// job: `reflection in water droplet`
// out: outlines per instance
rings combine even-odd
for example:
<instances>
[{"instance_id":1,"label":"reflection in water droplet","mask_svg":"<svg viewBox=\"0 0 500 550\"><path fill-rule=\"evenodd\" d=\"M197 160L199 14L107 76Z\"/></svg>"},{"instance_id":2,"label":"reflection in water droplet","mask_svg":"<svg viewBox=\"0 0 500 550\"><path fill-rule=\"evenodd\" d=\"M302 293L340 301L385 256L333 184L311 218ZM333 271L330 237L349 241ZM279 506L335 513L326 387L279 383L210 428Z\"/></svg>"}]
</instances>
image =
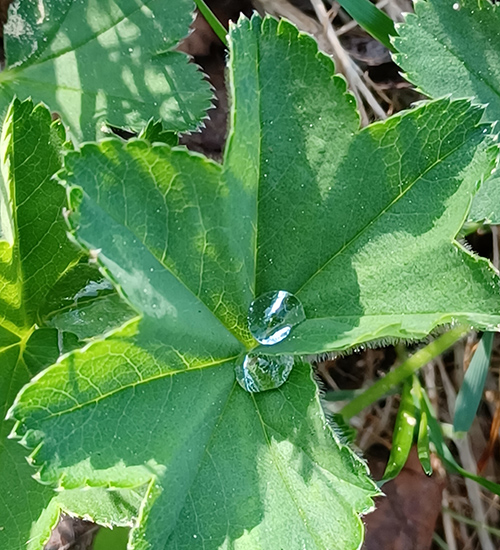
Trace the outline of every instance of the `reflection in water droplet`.
<instances>
[{"instance_id":1,"label":"reflection in water droplet","mask_svg":"<svg viewBox=\"0 0 500 550\"><path fill-rule=\"evenodd\" d=\"M100 293L100 291L110 291L114 289L111 282L105 279L98 281L89 281L84 288L79 291L74 295L73 299L75 302L82 298L93 297L97 297Z\"/></svg>"},{"instance_id":2,"label":"reflection in water droplet","mask_svg":"<svg viewBox=\"0 0 500 550\"><path fill-rule=\"evenodd\" d=\"M265 355L246 355L242 363L237 365L235 369L237 382L247 391L253 393L278 388L287 380L294 364L294 358L290 355L279 355L275 356Z\"/></svg>"},{"instance_id":3,"label":"reflection in water droplet","mask_svg":"<svg viewBox=\"0 0 500 550\"><path fill-rule=\"evenodd\" d=\"M251 303L247 317L249 329L255 339L260 343L264 345L273 345L285 339L289 334L292 328L305 320L305 315L303 307L299 299L292 294L284 290L267 292L258 297Z\"/></svg>"}]
</instances>

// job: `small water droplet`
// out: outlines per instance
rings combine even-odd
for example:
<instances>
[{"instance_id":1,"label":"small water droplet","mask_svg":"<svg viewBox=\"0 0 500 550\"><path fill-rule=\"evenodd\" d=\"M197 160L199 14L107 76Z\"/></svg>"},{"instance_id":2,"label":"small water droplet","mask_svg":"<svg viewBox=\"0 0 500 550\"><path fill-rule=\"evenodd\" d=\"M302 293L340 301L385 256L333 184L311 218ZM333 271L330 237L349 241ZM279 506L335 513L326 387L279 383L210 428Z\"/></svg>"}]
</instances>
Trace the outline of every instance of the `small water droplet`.
<instances>
[{"instance_id":1,"label":"small water droplet","mask_svg":"<svg viewBox=\"0 0 500 550\"><path fill-rule=\"evenodd\" d=\"M253 336L260 344L267 345L273 345L285 339L289 334L292 328L305 320L305 315L303 307L299 299L288 291L283 290L266 292L254 300L250 305L247 318L249 330Z\"/></svg>"},{"instance_id":2,"label":"small water droplet","mask_svg":"<svg viewBox=\"0 0 500 550\"><path fill-rule=\"evenodd\" d=\"M294 365L294 358L290 355L279 355L275 356L267 355L249 355L245 356L243 362L235 367L236 378L241 387L249 392L254 393L278 388L287 380Z\"/></svg>"},{"instance_id":3,"label":"small water droplet","mask_svg":"<svg viewBox=\"0 0 500 550\"><path fill-rule=\"evenodd\" d=\"M460 8L460 4L457 2L452 5L454 6L452 6L455 11L458 11Z\"/></svg>"}]
</instances>

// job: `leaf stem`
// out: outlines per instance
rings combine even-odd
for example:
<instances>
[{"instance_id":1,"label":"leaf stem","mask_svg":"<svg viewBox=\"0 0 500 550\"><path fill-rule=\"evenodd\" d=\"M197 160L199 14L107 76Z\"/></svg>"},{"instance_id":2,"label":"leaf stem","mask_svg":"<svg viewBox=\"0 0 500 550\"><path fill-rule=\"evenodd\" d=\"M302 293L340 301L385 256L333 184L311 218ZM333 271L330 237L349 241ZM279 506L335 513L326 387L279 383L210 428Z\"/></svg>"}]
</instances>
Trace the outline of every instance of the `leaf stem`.
<instances>
[{"instance_id":1,"label":"leaf stem","mask_svg":"<svg viewBox=\"0 0 500 550\"><path fill-rule=\"evenodd\" d=\"M440 336L432 342L417 352L406 360L398 367L379 380L359 396L355 398L340 411L344 418L348 419L354 416L389 392L391 388L401 383L408 377L424 366L430 361L445 351L464 336L469 331L469 327L461 325Z\"/></svg>"},{"instance_id":2,"label":"leaf stem","mask_svg":"<svg viewBox=\"0 0 500 550\"><path fill-rule=\"evenodd\" d=\"M212 29L226 47L228 47L227 37L226 39L227 31L225 28L212 11L208 6L204 0L194 0L197 7L200 12L209 24Z\"/></svg>"}]
</instances>

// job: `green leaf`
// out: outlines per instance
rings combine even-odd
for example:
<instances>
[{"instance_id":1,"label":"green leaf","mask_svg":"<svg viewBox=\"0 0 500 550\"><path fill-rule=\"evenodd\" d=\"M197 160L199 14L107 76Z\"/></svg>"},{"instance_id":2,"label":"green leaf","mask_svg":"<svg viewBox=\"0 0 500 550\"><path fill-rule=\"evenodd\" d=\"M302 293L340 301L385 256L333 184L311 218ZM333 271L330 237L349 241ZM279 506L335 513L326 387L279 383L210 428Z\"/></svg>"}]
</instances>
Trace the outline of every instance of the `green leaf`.
<instances>
[{"instance_id":1,"label":"green leaf","mask_svg":"<svg viewBox=\"0 0 500 550\"><path fill-rule=\"evenodd\" d=\"M500 224L500 209L498 205L500 205L500 177L497 173L497 168L487 180L482 183L478 192L473 201L469 216L469 220L477 222L482 222L496 225Z\"/></svg>"},{"instance_id":2,"label":"green leaf","mask_svg":"<svg viewBox=\"0 0 500 550\"><path fill-rule=\"evenodd\" d=\"M60 149L62 144L60 129L51 122L50 114L43 108L34 108L31 102L15 101L10 107L4 125L0 151L3 177L0 189L1 232L0 251L0 412L2 420L20 388L41 368L54 362L59 357L57 335L53 330L32 332L38 309L53 285L76 256L75 248L68 243L63 224L54 223L65 201L65 191L56 183L50 181L50 176L61 167ZM30 528L53 496L50 488L38 486L30 477L32 472L25 460L23 450L12 441L5 440L13 424L2 421L0 428L0 468L2 472L0 496L0 547L23 549L27 540L33 538ZM35 160L32 153L39 149L40 156ZM31 219L37 219L37 224L30 225Z\"/></svg>"},{"instance_id":3,"label":"green leaf","mask_svg":"<svg viewBox=\"0 0 500 550\"><path fill-rule=\"evenodd\" d=\"M499 39L500 13L498 7L487 0L458 0L454 2L446 0L419 0L414 3L415 14L407 14L405 24L398 26L399 37L394 38L393 42L398 52L394 59L406 72L405 76L428 96L435 97L450 95L455 98L469 97L486 106L485 118L493 122L500 121L500 43ZM475 200L470 215L471 220L500 224L500 179L496 176L484 183Z\"/></svg>"},{"instance_id":4,"label":"green leaf","mask_svg":"<svg viewBox=\"0 0 500 550\"><path fill-rule=\"evenodd\" d=\"M494 333L486 332L482 337L466 372L464 378L462 385L456 399L453 427L456 432L467 432L470 428L474 419L481 400L489 367L494 335Z\"/></svg>"},{"instance_id":5,"label":"green leaf","mask_svg":"<svg viewBox=\"0 0 500 550\"><path fill-rule=\"evenodd\" d=\"M450 94L455 98L473 97L486 106L486 118L491 121L500 120L500 46L498 40L499 36L500 14L498 7L486 0L460 0L455 3L445 0L417 0L414 5L415 14L407 14L405 23L398 26L398 35L393 41L398 53L395 58L407 73L407 77L428 95L435 97Z\"/></svg>"},{"instance_id":6,"label":"green leaf","mask_svg":"<svg viewBox=\"0 0 500 550\"><path fill-rule=\"evenodd\" d=\"M3 178L1 185L0 202L2 227L0 247L0 414L3 419L16 394L31 377L58 359L62 348L75 347L68 336L52 328L37 328L44 305L81 254L68 240L66 234L67 227L61 214L62 206L67 203L65 190L50 177L61 168L61 152L64 140L64 131L59 122L52 123L50 114L45 107L15 100L8 110L0 146ZM12 427L12 422L1 421L0 433L0 547L12 550L30 549L41 550L58 518L61 509L78 513L78 506L93 501L100 504L116 522L132 524L137 511L137 498L130 492L112 495L101 489L67 492L56 495L51 488L40 485L30 478L34 470L26 463L24 450L14 442L6 439Z\"/></svg>"},{"instance_id":7,"label":"green leaf","mask_svg":"<svg viewBox=\"0 0 500 550\"><path fill-rule=\"evenodd\" d=\"M15 95L24 98L31 96L38 101L43 101L62 116L77 140L94 139L104 123L137 131L141 129L151 117L160 117L171 131L184 131L196 129L210 107L211 91L194 64L189 64L187 56L175 49L179 41L187 35L194 6L192 0L110 0L105 2L64 0L24 1L18 0L10 6L8 21L4 29L7 67L0 75L0 92L5 105Z\"/></svg>"},{"instance_id":8,"label":"green leaf","mask_svg":"<svg viewBox=\"0 0 500 550\"><path fill-rule=\"evenodd\" d=\"M79 406L73 401L75 393L65 403L61 395L49 416L37 413L37 430L44 431L44 444L32 457L37 465L45 463L40 474L43 480L57 482L64 487L77 486L87 480L91 483L133 487L153 479L143 506L143 524L132 532L132 542L139 548L162 548L188 547L195 538L205 538L207 548L217 548L226 540L266 548L293 540L312 548L358 548L363 527L353 510L368 511L375 488L366 476L366 468L348 448L335 441L321 413L316 388L307 365L296 367L283 390L250 395L236 385L231 363L222 368L185 368L169 372L161 357L166 351L159 349L155 364L147 361L145 342L139 342L129 326L126 341L123 332L103 342L92 344L84 354L78 352L51 369L34 385L26 387L24 397L28 400L32 391L44 400L56 388L70 390L69 371L84 377L101 358L110 368L78 395ZM25 442L32 446L37 435L27 431ZM84 439L84 448L70 444L74 437ZM133 381L132 372L145 364L151 371L149 375L141 368ZM29 403L23 399L15 413L24 416L22 409ZM130 420L124 430L120 427L124 412ZM99 392L106 392L104 400L99 400ZM69 438L62 444L63 432ZM126 361L118 357L119 349Z\"/></svg>"},{"instance_id":9,"label":"green leaf","mask_svg":"<svg viewBox=\"0 0 500 550\"><path fill-rule=\"evenodd\" d=\"M149 484L139 523L131 532L130 544L139 549L207 547L355 549L361 545L363 527L358 515L370 510L376 489L362 462L334 437L322 413L309 366L296 359L289 380L278 389L253 394L243 391L235 381L235 369L248 353L279 354L340 350L377 338L419 338L439 324L461 320L481 326L500 322L499 280L491 265L460 247L454 239L466 215L477 178L492 167L497 150L480 120L483 111L466 101L437 101L361 131L354 103L328 57L318 52L316 43L287 22L256 18L242 20L231 29L229 75L232 97L231 128L223 166L182 148L136 140L106 140L67 154L61 178L71 190L71 205L79 214L70 218L80 243L95 254L101 267L138 315L125 326L69 354L23 389L10 411L22 443L32 450L31 458L42 481L68 489L89 485L127 489ZM257 346L247 327L247 308L258 296L283 289L301 300L307 319L292 329L291 336L275 346Z\"/></svg>"},{"instance_id":10,"label":"green leaf","mask_svg":"<svg viewBox=\"0 0 500 550\"><path fill-rule=\"evenodd\" d=\"M296 547L344 549L360 547L363 527L358 515L369 510L377 490L367 475L366 467L350 450L335 439L323 415L309 365L297 364L288 383L281 390L251 396L237 385L233 368L254 343L246 325L246 311L254 294L240 246L241 228L231 229L230 220L247 226L250 221L235 215L222 167L199 156L163 145L150 146L141 141L105 140L100 146L88 145L67 157L66 182L82 184L83 194L72 199L80 204L78 238L90 248L99 249L98 260L141 316L124 328L64 358L27 387L12 413L24 422L16 428L25 445L34 447L43 435L43 443L32 457L42 480L70 489L85 484L131 488L151 483L143 504L141 525L131 531L132 543L138 548L189 547L196 538L215 549L228 540L251 547L275 548L295 542ZM287 24L277 37L275 21L262 35L258 18L254 29L277 51L288 47L290 35L296 38L297 31ZM53 413L32 410L49 399ZM318 50L310 38L303 39L312 52L312 63ZM326 78L330 81L334 67L329 62ZM27 396L31 392L39 393L39 400Z\"/></svg>"},{"instance_id":11,"label":"green leaf","mask_svg":"<svg viewBox=\"0 0 500 550\"><path fill-rule=\"evenodd\" d=\"M159 142L160 143L164 143L173 147L179 144L178 136L174 132L166 131L160 121L154 121L152 118L138 136L140 138L150 142L151 144Z\"/></svg>"},{"instance_id":12,"label":"green leaf","mask_svg":"<svg viewBox=\"0 0 500 550\"><path fill-rule=\"evenodd\" d=\"M344 80L331 76L331 65L327 57L315 52L313 43L302 38L296 46L284 46L271 57L267 37L257 40L258 30L254 25L253 32L234 31L230 37L233 64L231 87L234 91L233 127L225 157L225 170L230 196L230 209L243 213L238 225L232 221L234 239L239 242L249 277L248 285L259 295L270 290L285 289L301 299L307 318L290 337L272 348L273 353L312 353L343 349L371 340L389 338L420 338L438 325L455 321L498 324L498 279L486 262L472 256L453 240L463 222L478 179L492 168L496 154L480 123L481 111L465 102L435 102L360 131L352 97L346 93ZM288 56L316 56L318 63L303 65L291 72ZM287 27L283 22L277 32L285 34ZM476 315L480 306L487 315ZM297 86L297 81L308 82L307 86ZM283 64L282 74L276 69Z\"/></svg>"},{"instance_id":13,"label":"green leaf","mask_svg":"<svg viewBox=\"0 0 500 550\"><path fill-rule=\"evenodd\" d=\"M412 378L409 378L403 385L400 404L397 415L393 435L392 446L388 462L382 480L384 482L394 479L400 472L404 466L409 455L413 442L417 422L416 415L416 410L412 393Z\"/></svg>"}]
</instances>

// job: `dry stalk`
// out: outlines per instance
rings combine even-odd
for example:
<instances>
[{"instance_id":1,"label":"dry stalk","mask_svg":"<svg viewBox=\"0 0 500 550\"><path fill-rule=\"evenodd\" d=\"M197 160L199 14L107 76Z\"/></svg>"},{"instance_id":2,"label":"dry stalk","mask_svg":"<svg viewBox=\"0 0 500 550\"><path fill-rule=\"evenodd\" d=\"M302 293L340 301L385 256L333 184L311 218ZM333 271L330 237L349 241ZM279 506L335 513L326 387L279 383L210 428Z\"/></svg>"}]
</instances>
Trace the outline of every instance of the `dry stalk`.
<instances>
[{"instance_id":1,"label":"dry stalk","mask_svg":"<svg viewBox=\"0 0 500 550\"><path fill-rule=\"evenodd\" d=\"M488 531L481 527L487 523L487 519L483 504L481 491L478 485L473 481L466 478L465 483L472 510L474 520L478 523L477 530L477 534L481 544L482 550L496 550ZM462 465L466 469L473 472L477 472L477 464L470 446L469 437L463 439L454 441L458 451ZM438 358L436 362L438 366L446 397L450 416L455 408L456 392L446 371L442 359Z\"/></svg>"},{"instance_id":2,"label":"dry stalk","mask_svg":"<svg viewBox=\"0 0 500 550\"><path fill-rule=\"evenodd\" d=\"M369 119L363 103L363 98L378 118L383 119L387 118L386 114L362 79L362 71L351 59L340 43L331 24L330 15L320 0L321 12L318 11L316 3L311 0L313 6L317 14L319 21L309 16L293 5L287 0L255 0L255 4L262 11L278 17L284 17L293 23L302 31L310 34L315 37L321 50L332 56L335 62L337 70L345 76L352 92L356 97L363 127L369 123Z\"/></svg>"},{"instance_id":3,"label":"dry stalk","mask_svg":"<svg viewBox=\"0 0 500 550\"><path fill-rule=\"evenodd\" d=\"M457 544L454 532L453 519L450 515L443 513L442 516L443 527L446 541L449 550L458 550ZM445 487L442 496L442 507L446 509L450 507L448 491Z\"/></svg>"},{"instance_id":4,"label":"dry stalk","mask_svg":"<svg viewBox=\"0 0 500 550\"><path fill-rule=\"evenodd\" d=\"M359 103L360 96L364 98L377 117L383 120L388 117L364 82L361 77L361 71L358 66L354 63L342 46L336 34L322 0L310 0L319 21L322 24L324 33L341 65L341 69L358 98Z\"/></svg>"}]
</instances>

